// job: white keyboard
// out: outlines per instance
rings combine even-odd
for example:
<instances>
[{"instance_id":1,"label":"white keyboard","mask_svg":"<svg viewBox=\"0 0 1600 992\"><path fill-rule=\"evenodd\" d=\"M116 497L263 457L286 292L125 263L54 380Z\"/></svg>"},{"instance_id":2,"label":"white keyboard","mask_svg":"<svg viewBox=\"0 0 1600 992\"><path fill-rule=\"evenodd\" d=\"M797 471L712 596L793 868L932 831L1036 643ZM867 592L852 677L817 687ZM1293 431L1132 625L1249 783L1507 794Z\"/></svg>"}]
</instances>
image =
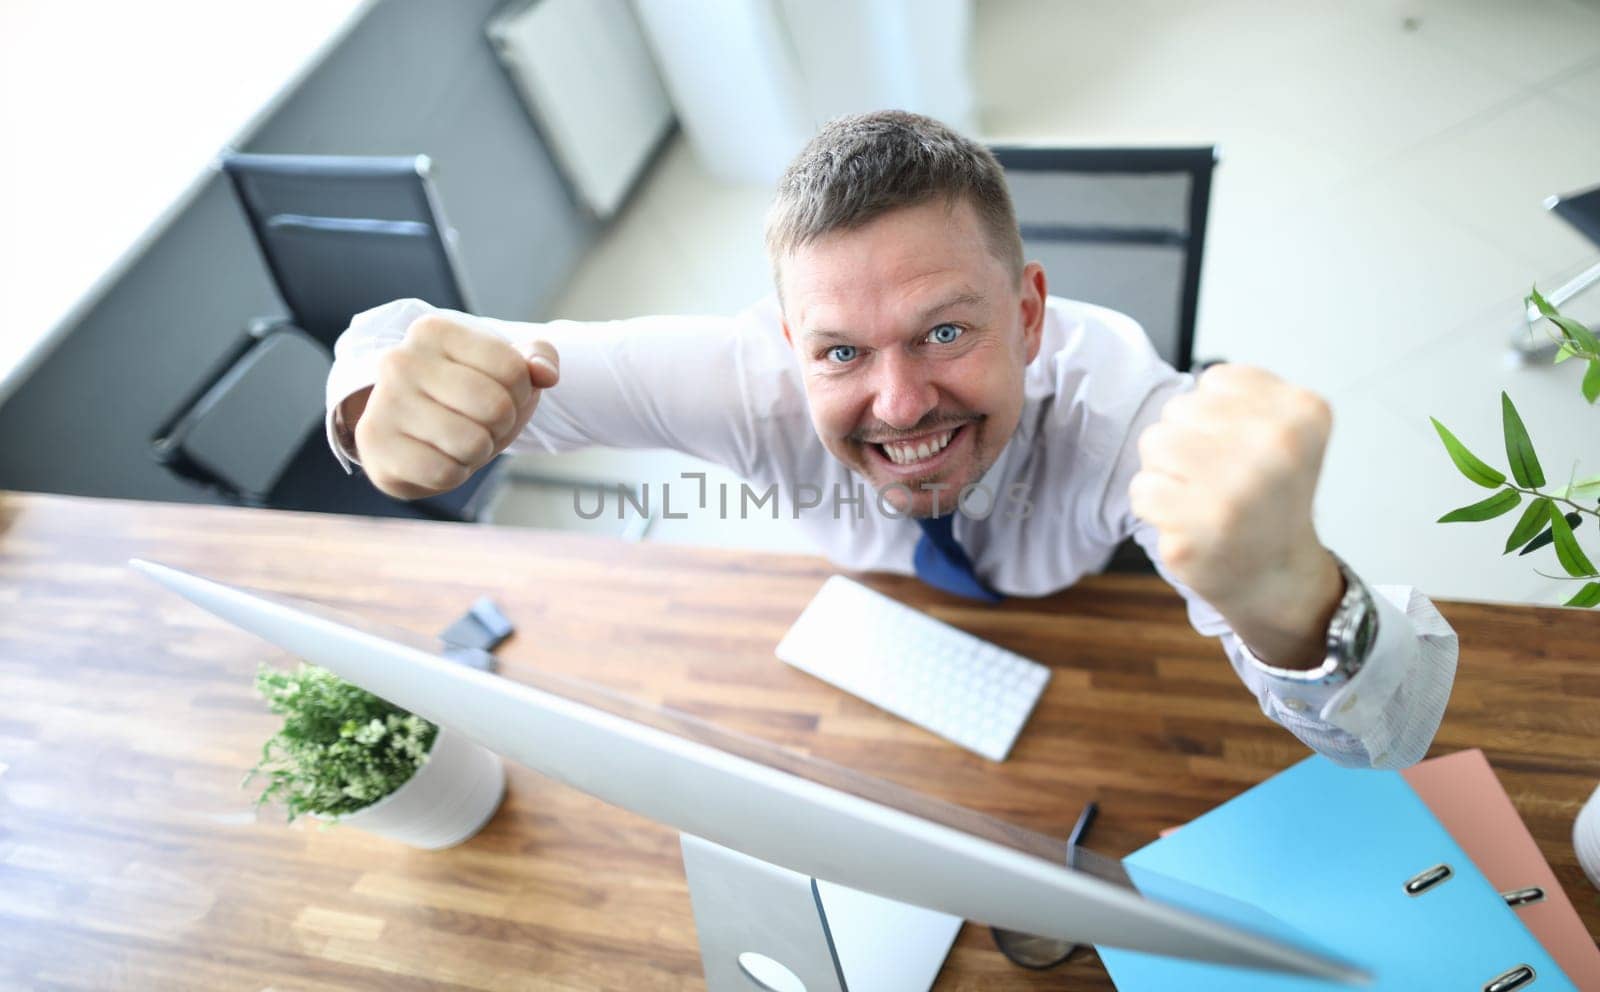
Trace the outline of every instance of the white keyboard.
<instances>
[{"instance_id":1,"label":"white keyboard","mask_svg":"<svg viewBox=\"0 0 1600 992\"><path fill-rule=\"evenodd\" d=\"M991 760L1004 761L1048 681L1050 669L951 626L848 579L836 575L828 580L775 649L781 660Z\"/></svg>"}]
</instances>

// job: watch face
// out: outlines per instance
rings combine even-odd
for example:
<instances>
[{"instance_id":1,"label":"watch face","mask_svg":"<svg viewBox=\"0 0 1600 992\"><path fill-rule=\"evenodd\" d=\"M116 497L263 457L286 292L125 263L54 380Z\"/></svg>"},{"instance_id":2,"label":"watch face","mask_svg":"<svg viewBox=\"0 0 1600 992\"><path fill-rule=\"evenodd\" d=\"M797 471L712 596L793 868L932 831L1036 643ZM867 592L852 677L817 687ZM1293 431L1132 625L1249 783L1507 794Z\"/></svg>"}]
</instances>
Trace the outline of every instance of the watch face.
<instances>
[{"instance_id":1,"label":"watch face","mask_svg":"<svg viewBox=\"0 0 1600 992\"><path fill-rule=\"evenodd\" d=\"M1372 648L1377 632L1377 610L1369 603L1362 609L1350 639L1350 659L1364 660Z\"/></svg>"}]
</instances>

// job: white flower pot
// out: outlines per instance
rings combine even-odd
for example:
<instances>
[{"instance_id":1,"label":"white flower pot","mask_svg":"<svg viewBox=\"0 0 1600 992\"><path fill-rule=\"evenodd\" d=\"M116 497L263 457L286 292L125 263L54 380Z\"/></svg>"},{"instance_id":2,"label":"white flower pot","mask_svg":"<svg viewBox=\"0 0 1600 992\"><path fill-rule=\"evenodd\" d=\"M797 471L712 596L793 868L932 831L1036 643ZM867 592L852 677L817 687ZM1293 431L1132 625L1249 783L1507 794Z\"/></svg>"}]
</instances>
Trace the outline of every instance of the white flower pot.
<instances>
[{"instance_id":1,"label":"white flower pot","mask_svg":"<svg viewBox=\"0 0 1600 992\"><path fill-rule=\"evenodd\" d=\"M477 833L497 811L505 791L505 774L500 756L441 725L425 763L399 789L369 806L345 816L330 818L330 822L350 826L423 849L439 849L457 845Z\"/></svg>"},{"instance_id":2,"label":"white flower pot","mask_svg":"<svg viewBox=\"0 0 1600 992\"><path fill-rule=\"evenodd\" d=\"M1574 848L1581 867L1591 883L1600 889L1600 788L1597 789L1580 811L1574 825L1573 836Z\"/></svg>"}]
</instances>

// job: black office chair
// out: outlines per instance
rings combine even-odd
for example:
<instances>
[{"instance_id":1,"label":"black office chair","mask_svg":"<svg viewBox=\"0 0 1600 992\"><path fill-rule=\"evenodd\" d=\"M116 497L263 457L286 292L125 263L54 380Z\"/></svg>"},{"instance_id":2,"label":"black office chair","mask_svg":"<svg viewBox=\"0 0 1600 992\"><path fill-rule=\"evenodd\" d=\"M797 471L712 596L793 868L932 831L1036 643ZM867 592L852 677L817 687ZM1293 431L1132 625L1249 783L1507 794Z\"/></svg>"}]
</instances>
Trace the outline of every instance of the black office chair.
<instances>
[{"instance_id":1,"label":"black office chair","mask_svg":"<svg viewBox=\"0 0 1600 992\"><path fill-rule=\"evenodd\" d=\"M1004 169L1016 210L1026 257L1043 262L1052 294L1099 304L1128 314L1140 322L1161 357L1182 372L1195 367L1193 352L1199 288L1212 176L1218 157L1215 147L1121 148L1002 146L991 149ZM1142 550L1130 540L1120 546L1107 566L1108 571L1150 571L1152 567Z\"/></svg>"},{"instance_id":2,"label":"black office chair","mask_svg":"<svg viewBox=\"0 0 1600 992\"><path fill-rule=\"evenodd\" d=\"M356 313L398 298L419 297L449 309L470 310L452 243L430 182L428 158L367 158L226 154L220 161L248 218L264 260L289 313L288 319L255 320L232 352L189 395L151 440L156 457L175 473L232 502L285 509L454 520L475 520L499 467L498 460L449 493L413 502L397 501L377 491L364 477L346 475L329 450L322 431L323 392L334 343Z\"/></svg>"}]
</instances>

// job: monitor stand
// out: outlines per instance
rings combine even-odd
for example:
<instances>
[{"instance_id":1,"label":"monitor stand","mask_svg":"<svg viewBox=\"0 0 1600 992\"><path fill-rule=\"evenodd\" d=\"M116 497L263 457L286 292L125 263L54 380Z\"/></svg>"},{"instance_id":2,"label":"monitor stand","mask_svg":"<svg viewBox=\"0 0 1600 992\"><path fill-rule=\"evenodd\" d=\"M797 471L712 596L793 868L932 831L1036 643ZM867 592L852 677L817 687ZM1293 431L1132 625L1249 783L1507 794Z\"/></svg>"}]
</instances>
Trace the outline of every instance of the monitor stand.
<instances>
[{"instance_id":1,"label":"monitor stand","mask_svg":"<svg viewBox=\"0 0 1600 992\"><path fill-rule=\"evenodd\" d=\"M875 896L774 866L688 834L679 835L708 992L749 992L753 989L798 992L928 992L963 922L960 918Z\"/></svg>"}]
</instances>

